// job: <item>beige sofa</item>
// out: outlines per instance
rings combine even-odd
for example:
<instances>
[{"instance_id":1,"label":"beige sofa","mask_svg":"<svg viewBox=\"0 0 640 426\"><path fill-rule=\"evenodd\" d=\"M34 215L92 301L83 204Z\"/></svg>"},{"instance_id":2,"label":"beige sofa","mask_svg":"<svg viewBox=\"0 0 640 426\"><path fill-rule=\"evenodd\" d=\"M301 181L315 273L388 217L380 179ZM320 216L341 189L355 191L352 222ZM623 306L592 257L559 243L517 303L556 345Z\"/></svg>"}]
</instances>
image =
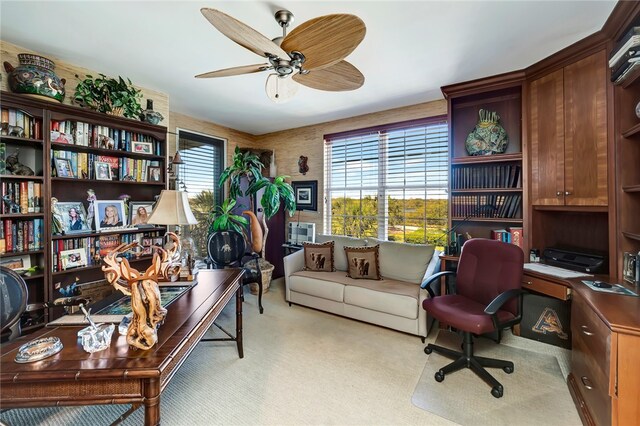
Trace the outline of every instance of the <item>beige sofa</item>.
<instances>
[{"instance_id":1,"label":"beige sofa","mask_svg":"<svg viewBox=\"0 0 640 426\"><path fill-rule=\"evenodd\" d=\"M438 257L439 253L432 246L380 241L374 238L362 239L340 236L318 235L315 241L321 243L331 240L335 242L334 255L335 272L304 271L304 251L300 250L284 258L286 300L290 303L302 305L420 336L424 339L428 331L426 312L421 307L423 300L428 297L427 291L420 288L420 284L427 278L438 270L439 262ZM381 280L353 279L346 276L347 264L344 246L371 246L380 244L379 253Z\"/></svg>"}]
</instances>

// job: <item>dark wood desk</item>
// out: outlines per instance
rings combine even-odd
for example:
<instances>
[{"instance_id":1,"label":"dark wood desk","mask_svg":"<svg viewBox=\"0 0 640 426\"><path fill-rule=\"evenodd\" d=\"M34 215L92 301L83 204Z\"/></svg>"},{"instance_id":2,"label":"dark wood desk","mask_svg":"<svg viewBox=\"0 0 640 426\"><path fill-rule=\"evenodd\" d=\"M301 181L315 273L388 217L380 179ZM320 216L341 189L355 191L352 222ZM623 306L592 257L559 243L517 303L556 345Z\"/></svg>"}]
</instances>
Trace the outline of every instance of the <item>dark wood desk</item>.
<instances>
[{"instance_id":1,"label":"dark wood desk","mask_svg":"<svg viewBox=\"0 0 640 426\"><path fill-rule=\"evenodd\" d=\"M149 351L133 350L127 345L125 336L119 336L116 329L109 349L92 354L84 352L76 334L81 327L60 327L45 329L10 343L2 347L0 362L0 408L8 408L131 403L135 406L145 405L145 425L160 425L160 395L173 376L232 297L236 295L236 334L235 339L240 358L243 357L242 333L241 270L237 269L199 271L198 284L169 306L165 323L158 329L158 343ZM27 364L17 364L14 360L18 347L25 342L41 336L55 336L60 338L64 346L61 352L44 360Z\"/></svg>"}]
</instances>

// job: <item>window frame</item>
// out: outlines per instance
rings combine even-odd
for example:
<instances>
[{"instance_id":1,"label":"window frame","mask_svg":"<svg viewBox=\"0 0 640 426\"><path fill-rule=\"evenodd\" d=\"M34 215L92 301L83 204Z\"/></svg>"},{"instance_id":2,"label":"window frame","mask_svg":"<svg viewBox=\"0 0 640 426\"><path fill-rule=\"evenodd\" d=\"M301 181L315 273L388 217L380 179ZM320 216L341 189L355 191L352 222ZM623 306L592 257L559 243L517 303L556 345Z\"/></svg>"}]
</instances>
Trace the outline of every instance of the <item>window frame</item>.
<instances>
[{"instance_id":1,"label":"window frame","mask_svg":"<svg viewBox=\"0 0 640 426\"><path fill-rule=\"evenodd\" d=\"M447 145L445 180L445 185L442 189L446 194L446 199L450 202L449 184L450 178L450 151L451 147L450 134L450 127L447 114L430 117L380 125L329 134L325 134L323 138L324 171L324 186L323 229L326 234L332 232L331 226L332 222L332 200L331 195L333 191L340 191L332 188L331 148L331 140L371 136L377 135L377 168L378 182L375 188L377 199L377 233L376 238L384 240L388 238L388 193L400 189L404 191L415 189L428 191L428 186L422 185L404 185L400 188L394 188L388 181L389 175L387 154L388 134L394 131L406 130L415 127L434 125L446 125ZM353 187L345 186L344 191L360 191L360 200L363 196L362 192L372 190L361 182L359 186ZM445 221L443 225L446 229L448 222L448 210L447 215L443 217ZM404 219L406 225L406 213Z\"/></svg>"}]
</instances>

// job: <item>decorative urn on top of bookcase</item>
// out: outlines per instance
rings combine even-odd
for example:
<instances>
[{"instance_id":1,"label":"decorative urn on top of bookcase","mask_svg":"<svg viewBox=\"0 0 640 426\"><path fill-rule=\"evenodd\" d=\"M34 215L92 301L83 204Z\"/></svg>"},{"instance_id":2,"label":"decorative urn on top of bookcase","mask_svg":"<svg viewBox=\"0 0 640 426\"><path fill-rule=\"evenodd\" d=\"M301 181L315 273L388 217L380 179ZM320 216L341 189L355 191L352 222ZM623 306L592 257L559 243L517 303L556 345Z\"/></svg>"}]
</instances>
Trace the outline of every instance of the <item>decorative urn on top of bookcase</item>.
<instances>
[{"instance_id":1,"label":"decorative urn on top of bookcase","mask_svg":"<svg viewBox=\"0 0 640 426\"><path fill-rule=\"evenodd\" d=\"M8 80L9 86L13 92L17 93L35 95L47 99L52 99L62 102L65 95L65 79L60 79L54 72L55 66L54 62L41 56L32 54L23 53L18 54L19 64L17 67L13 67L8 61L4 61L4 67L8 75Z\"/></svg>"}]
</instances>

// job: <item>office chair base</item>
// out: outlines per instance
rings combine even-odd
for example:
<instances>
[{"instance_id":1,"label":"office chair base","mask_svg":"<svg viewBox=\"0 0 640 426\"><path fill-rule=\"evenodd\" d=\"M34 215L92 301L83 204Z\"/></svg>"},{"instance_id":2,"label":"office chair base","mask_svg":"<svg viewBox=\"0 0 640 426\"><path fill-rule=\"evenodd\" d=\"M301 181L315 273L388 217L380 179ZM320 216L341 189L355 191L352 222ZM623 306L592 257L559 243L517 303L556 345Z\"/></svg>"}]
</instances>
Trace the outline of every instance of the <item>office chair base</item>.
<instances>
[{"instance_id":1,"label":"office chair base","mask_svg":"<svg viewBox=\"0 0 640 426\"><path fill-rule=\"evenodd\" d=\"M514 371L514 363L509 361L476 356L473 353L473 343L471 333L464 332L464 337L463 345L464 352L455 351L444 347L432 344L428 344L423 351L427 354L431 354L434 351L455 361L443 367L433 376L437 382L442 382L447 374L457 371L463 368L469 368L479 377L485 381L492 388L491 393L495 398L499 398L503 396L503 386L484 368L502 368L505 373L510 374Z\"/></svg>"}]
</instances>

